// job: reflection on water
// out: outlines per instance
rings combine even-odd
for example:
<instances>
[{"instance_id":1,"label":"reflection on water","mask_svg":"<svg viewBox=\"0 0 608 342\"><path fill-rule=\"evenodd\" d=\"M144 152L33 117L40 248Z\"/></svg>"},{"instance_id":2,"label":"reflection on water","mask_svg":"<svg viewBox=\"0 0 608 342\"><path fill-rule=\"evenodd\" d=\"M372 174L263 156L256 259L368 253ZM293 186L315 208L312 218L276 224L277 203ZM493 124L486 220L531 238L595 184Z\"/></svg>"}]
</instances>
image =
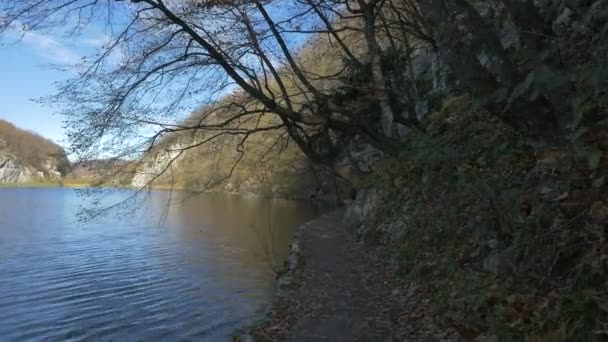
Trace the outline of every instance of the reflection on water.
<instances>
[{"instance_id":1,"label":"reflection on water","mask_svg":"<svg viewBox=\"0 0 608 342\"><path fill-rule=\"evenodd\" d=\"M138 212L130 215L109 215L95 221L83 223L76 220L76 209L83 199L69 189L0 189L0 340L46 339L51 340L80 339L123 340L169 340L184 339L210 341L227 340L232 331L248 324L262 314L274 291L274 269L280 266L286 256L293 229L316 214L314 208L307 203L212 194L199 195L180 204L174 204L165 212L169 192L153 192ZM118 200L131 194L125 190L106 190L107 201Z\"/></svg>"}]
</instances>

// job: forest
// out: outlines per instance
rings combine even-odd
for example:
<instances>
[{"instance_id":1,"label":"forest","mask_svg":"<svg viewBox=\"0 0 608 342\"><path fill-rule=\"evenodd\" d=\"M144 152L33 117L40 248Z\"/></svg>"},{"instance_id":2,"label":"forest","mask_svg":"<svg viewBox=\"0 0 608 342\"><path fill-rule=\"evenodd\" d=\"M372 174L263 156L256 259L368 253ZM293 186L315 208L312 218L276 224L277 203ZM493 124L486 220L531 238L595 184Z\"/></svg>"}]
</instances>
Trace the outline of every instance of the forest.
<instances>
[{"instance_id":1,"label":"forest","mask_svg":"<svg viewBox=\"0 0 608 342\"><path fill-rule=\"evenodd\" d=\"M174 181L181 165L188 165L186 181L206 189L239 175L241 181L271 163L276 170L270 173L292 180L299 176L289 168L310 169L310 163L327 184L356 189L357 198L347 203L347 219L357 239L382 247L399 277L417 285L429 300L425 309L438 326L455 329L463 340L504 341L598 341L608 338L607 256L608 200L608 2L601 0L279 0L200 1L186 0L76 1L27 0L1 3L0 33L19 28L26 31L62 29L76 36L89 24L106 28L108 42L73 68L77 75L59 86L55 96L42 100L57 106L66 118L71 152L83 160L104 156L137 161L124 172L148 175L137 184L145 188L164 176Z\"/></svg>"}]
</instances>

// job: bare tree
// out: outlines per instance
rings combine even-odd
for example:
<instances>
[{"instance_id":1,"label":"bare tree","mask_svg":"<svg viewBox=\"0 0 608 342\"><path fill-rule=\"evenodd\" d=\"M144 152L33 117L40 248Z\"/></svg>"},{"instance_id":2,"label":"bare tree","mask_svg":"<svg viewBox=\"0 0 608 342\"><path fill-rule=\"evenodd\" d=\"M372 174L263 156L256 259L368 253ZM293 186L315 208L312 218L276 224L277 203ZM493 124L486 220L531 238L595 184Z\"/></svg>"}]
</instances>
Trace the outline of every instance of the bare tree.
<instances>
[{"instance_id":1,"label":"bare tree","mask_svg":"<svg viewBox=\"0 0 608 342\"><path fill-rule=\"evenodd\" d=\"M59 87L57 95L45 100L55 105L65 115L72 150L84 158L106 154L125 156L135 156L152 149L163 136L188 131L211 133L203 141L210 142L228 135L241 137L241 145L253 134L273 130L286 132L309 159L336 169L335 158L338 148L333 137L362 136L381 149L387 149L391 144L389 128L393 114L383 91L386 81L378 64L379 59L374 33L370 31L366 38L373 67L375 90L379 95L382 112L383 129L352 117L352 108L334 103L331 94L333 90L317 86L319 75L315 75L302 64L296 54L300 46L320 31L330 32L342 48L341 52L347 59L356 60L355 55L338 36L331 20L325 17L314 2L264 1L190 1L134 0L130 1L74 0L50 1L27 0L18 2L3 1L0 9L2 14L2 33L15 28L22 32L59 29L75 36L92 27L102 27L107 35L107 43L94 55L83 59L75 68L77 75ZM379 3L360 1L358 10L347 7L352 13L362 13L370 30L374 29ZM201 106L212 109L200 121L183 123L180 119L184 113ZM236 89L240 101L225 101L226 95ZM351 170L343 175L358 183L361 175ZM262 114L269 118L254 125L247 124ZM202 142L193 141L192 145L180 146L184 151ZM222 110L222 120L216 113Z\"/></svg>"},{"instance_id":2,"label":"bare tree","mask_svg":"<svg viewBox=\"0 0 608 342\"><path fill-rule=\"evenodd\" d=\"M72 152L87 160L104 154L127 159L136 159L160 146L171 136L179 136L179 144L165 147L169 156L176 156L205 144L216 144L227 138L233 142L241 156L245 145L257 134L275 134L279 137L287 136L313 162L324 165L354 184L360 184L363 174L349 156L349 141L362 141L386 153L398 153L397 124L420 129L415 103L420 94L412 67L418 45L425 44L435 49L464 87L478 96L490 98L500 89L510 92L524 77L502 45L495 27L468 0L225 0L138 0L122 1L100 0L0 0L0 33L54 30L75 37L91 30L101 30L106 36L106 44L74 66L74 78L58 86L58 94L46 100L65 115ZM486 2L505 9L503 14L519 24L520 33L544 34L546 27L534 20L538 15L535 5L529 0L497 0ZM534 118L532 114L546 112L524 105L514 112L525 113L510 120L515 124ZM185 115L200 107L202 114L186 121ZM533 47L539 41L527 35L523 43ZM360 75L360 82L351 82L354 75ZM482 63L481 55L492 63ZM319 49L319 40L327 43ZM332 64L321 69L318 64Z\"/></svg>"}]
</instances>

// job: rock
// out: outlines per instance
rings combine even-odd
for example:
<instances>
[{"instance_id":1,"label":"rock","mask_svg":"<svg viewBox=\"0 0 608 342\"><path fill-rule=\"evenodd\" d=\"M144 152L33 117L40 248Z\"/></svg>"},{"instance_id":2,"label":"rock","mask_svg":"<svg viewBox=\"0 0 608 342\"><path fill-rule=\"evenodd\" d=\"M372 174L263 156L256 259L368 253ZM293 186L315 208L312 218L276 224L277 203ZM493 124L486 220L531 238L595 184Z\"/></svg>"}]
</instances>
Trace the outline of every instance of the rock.
<instances>
[{"instance_id":1,"label":"rock","mask_svg":"<svg viewBox=\"0 0 608 342\"><path fill-rule=\"evenodd\" d=\"M154 155L146 158L150 158L144 163L142 167L138 169L132 179L131 184L133 187L140 188L146 186L162 173L170 164L174 165L178 165L180 161L180 152L189 146L186 144L177 143L172 145L165 151L160 151Z\"/></svg>"},{"instance_id":2,"label":"rock","mask_svg":"<svg viewBox=\"0 0 608 342\"><path fill-rule=\"evenodd\" d=\"M597 189L598 189L602 188L605 184L606 183L606 179L605 176L601 176L603 177L598 178L593 181L592 186Z\"/></svg>"},{"instance_id":3,"label":"rock","mask_svg":"<svg viewBox=\"0 0 608 342\"><path fill-rule=\"evenodd\" d=\"M9 154L0 155L0 183L21 183L31 181L35 179L34 171L21 163L18 158L14 156Z\"/></svg>"},{"instance_id":4,"label":"rock","mask_svg":"<svg viewBox=\"0 0 608 342\"><path fill-rule=\"evenodd\" d=\"M554 31L560 34L563 34L565 30L572 26L573 20L572 18L574 13L570 9L566 7L563 11L558 17L553 24L553 27Z\"/></svg>"},{"instance_id":5,"label":"rock","mask_svg":"<svg viewBox=\"0 0 608 342\"><path fill-rule=\"evenodd\" d=\"M355 200L348 206L345 217L346 224L352 227L356 227L368 221L371 215L378 207L382 205L377 189L358 189Z\"/></svg>"},{"instance_id":6,"label":"rock","mask_svg":"<svg viewBox=\"0 0 608 342\"><path fill-rule=\"evenodd\" d=\"M354 140L349 143L349 150L351 154L350 158L352 158L357 161L357 166L364 172L368 172L372 171L373 167L377 162L384 154L379 150L370 145L365 144L359 141ZM345 160L340 162L343 164L351 164L351 159L345 157Z\"/></svg>"},{"instance_id":7,"label":"rock","mask_svg":"<svg viewBox=\"0 0 608 342\"><path fill-rule=\"evenodd\" d=\"M61 166L64 162L61 156L56 158L50 157L37 167L26 164L19 159L19 157L9 153L0 153L0 183L21 183L30 182L38 180L62 180L65 171L64 171Z\"/></svg>"},{"instance_id":8,"label":"rock","mask_svg":"<svg viewBox=\"0 0 608 342\"><path fill-rule=\"evenodd\" d=\"M63 173L60 169L60 165L63 161L58 160L60 159L53 158L49 158L42 164L43 170L39 171L43 173L43 177L55 180L59 180L63 178Z\"/></svg>"},{"instance_id":9,"label":"rock","mask_svg":"<svg viewBox=\"0 0 608 342\"><path fill-rule=\"evenodd\" d=\"M502 274L510 271L512 266L509 262L506 256L494 253L487 257L483 262L483 269L494 274Z\"/></svg>"},{"instance_id":10,"label":"rock","mask_svg":"<svg viewBox=\"0 0 608 342\"><path fill-rule=\"evenodd\" d=\"M608 223L608 206L607 206L601 201L596 201L592 206L589 213L591 220L594 224L603 224Z\"/></svg>"},{"instance_id":11,"label":"rock","mask_svg":"<svg viewBox=\"0 0 608 342\"><path fill-rule=\"evenodd\" d=\"M540 190L540 194L542 195L546 195L552 192L553 190L549 187L541 187Z\"/></svg>"}]
</instances>

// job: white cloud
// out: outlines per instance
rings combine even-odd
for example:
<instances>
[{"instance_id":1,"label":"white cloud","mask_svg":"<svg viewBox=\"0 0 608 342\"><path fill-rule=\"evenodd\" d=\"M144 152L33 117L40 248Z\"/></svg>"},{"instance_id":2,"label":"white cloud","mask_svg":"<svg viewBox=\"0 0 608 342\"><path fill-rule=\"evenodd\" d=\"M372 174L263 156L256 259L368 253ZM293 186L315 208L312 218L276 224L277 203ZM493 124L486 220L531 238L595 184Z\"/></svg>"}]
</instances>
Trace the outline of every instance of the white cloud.
<instances>
[{"instance_id":1,"label":"white cloud","mask_svg":"<svg viewBox=\"0 0 608 342\"><path fill-rule=\"evenodd\" d=\"M36 53L54 63L68 65L77 63L80 59L80 55L76 52L72 50L59 40L52 36L36 32L25 32L23 34L22 41L33 48L36 52Z\"/></svg>"},{"instance_id":2,"label":"white cloud","mask_svg":"<svg viewBox=\"0 0 608 342\"><path fill-rule=\"evenodd\" d=\"M101 51L106 52L114 42L112 37L106 34L89 32L86 34L78 37L74 42L74 46L78 47L80 51L86 51L90 55L95 51ZM105 57L105 62L111 65L118 65L124 57L123 43L112 47L112 51Z\"/></svg>"},{"instance_id":3,"label":"white cloud","mask_svg":"<svg viewBox=\"0 0 608 342\"><path fill-rule=\"evenodd\" d=\"M110 43L112 39L108 36L104 34L98 34L94 36L84 37L82 37L78 42L83 45L89 47L95 48L99 48Z\"/></svg>"},{"instance_id":4,"label":"white cloud","mask_svg":"<svg viewBox=\"0 0 608 342\"><path fill-rule=\"evenodd\" d=\"M83 57L91 54L96 50L108 45L111 41L111 37L104 34L92 34L70 37L72 38L69 43L64 40L61 35L57 35L32 31L26 31L15 29L9 33L15 43L21 43L27 45L39 56L51 63L66 66L74 65L82 61ZM112 64L118 64L123 56L122 48L116 46L106 59Z\"/></svg>"},{"instance_id":5,"label":"white cloud","mask_svg":"<svg viewBox=\"0 0 608 342\"><path fill-rule=\"evenodd\" d=\"M28 47L43 60L50 64L54 64L62 66L75 66L79 63L84 61L83 58L92 56L99 49L104 49L112 42L112 38L106 34L95 32L87 32L85 34L68 37L60 32L50 32L26 31L19 24L15 24L12 29L8 33L7 37L11 44L22 44ZM107 56L105 61L111 65L118 65L125 55L122 46L115 46Z\"/></svg>"},{"instance_id":6,"label":"white cloud","mask_svg":"<svg viewBox=\"0 0 608 342\"><path fill-rule=\"evenodd\" d=\"M51 63L63 65L73 65L81 61L82 53L78 52L74 44L79 42L70 41L70 43L66 42L58 32L43 32L28 30L21 22L17 21L12 24L7 32L6 38L13 43L19 43L28 46L31 50L44 59ZM99 39L91 39L91 41L86 43L86 47L97 43Z\"/></svg>"}]
</instances>

